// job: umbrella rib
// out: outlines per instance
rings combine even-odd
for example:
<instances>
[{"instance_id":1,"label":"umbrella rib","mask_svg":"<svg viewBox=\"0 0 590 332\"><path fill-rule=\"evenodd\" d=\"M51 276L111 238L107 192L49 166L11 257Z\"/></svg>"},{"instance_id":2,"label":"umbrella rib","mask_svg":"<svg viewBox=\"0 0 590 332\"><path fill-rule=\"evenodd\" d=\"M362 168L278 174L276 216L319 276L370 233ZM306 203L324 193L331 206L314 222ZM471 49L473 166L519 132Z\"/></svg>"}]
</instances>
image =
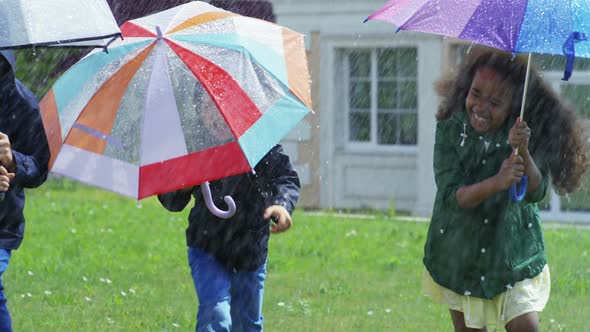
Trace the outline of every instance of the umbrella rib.
<instances>
[{"instance_id":1,"label":"umbrella rib","mask_svg":"<svg viewBox=\"0 0 590 332\"><path fill-rule=\"evenodd\" d=\"M288 70L287 72L287 76L285 81L276 75L274 71L269 69L269 67L263 63L259 61L257 57L245 46L238 42L234 44L220 46L203 43L205 45L216 48L226 48L238 51L240 51L247 56L250 61L258 66L282 87L286 91L291 92L292 94L300 99L296 94L293 94L290 88ZM185 39L175 38L173 39L178 40L184 42L194 44L199 44ZM287 54L277 54L276 57L287 57ZM224 35L232 35L236 33L227 33ZM311 103L304 102L306 105ZM188 36L193 36L191 35L185 35Z\"/></svg>"},{"instance_id":2,"label":"umbrella rib","mask_svg":"<svg viewBox=\"0 0 590 332\"><path fill-rule=\"evenodd\" d=\"M171 29L170 30L170 25L174 22L175 22L180 13L184 11L185 7L182 7L173 17L169 22L165 29L164 30L164 34L168 34Z\"/></svg>"},{"instance_id":3,"label":"umbrella rib","mask_svg":"<svg viewBox=\"0 0 590 332\"><path fill-rule=\"evenodd\" d=\"M82 38L59 40L47 42L33 43L0 47L0 50L9 49L19 49L31 47L37 47L60 48L77 48L84 47L105 48L113 42L118 37L122 37L122 33L117 33L113 34L110 34L94 38L90 37ZM112 39L106 44L92 44L76 45L72 45L69 43L100 40L110 38Z\"/></svg>"},{"instance_id":4,"label":"umbrella rib","mask_svg":"<svg viewBox=\"0 0 590 332\"><path fill-rule=\"evenodd\" d=\"M519 29L516 37L517 39L513 49L514 52L520 52L519 48L520 40L520 34L522 31L522 29L524 22L525 17L528 9L529 1L526 1L525 7L521 19L520 24L517 25ZM529 53L529 64L530 62L531 58ZM528 77L528 66L527 68L527 79ZM522 110L521 112L521 118L522 116Z\"/></svg>"},{"instance_id":5,"label":"umbrella rib","mask_svg":"<svg viewBox=\"0 0 590 332\"><path fill-rule=\"evenodd\" d=\"M261 112L247 94L231 76L222 68L212 62L185 48L167 39L166 41L171 48L191 71L203 86L213 101L220 112L235 138L237 139L260 118ZM210 78L205 76L203 69L212 70ZM199 63L190 63L191 60L197 60ZM220 100L224 100L223 107L221 107ZM200 67L198 71L195 65ZM236 115L239 110L239 117Z\"/></svg>"},{"instance_id":6,"label":"umbrella rib","mask_svg":"<svg viewBox=\"0 0 590 332\"><path fill-rule=\"evenodd\" d=\"M154 47L154 43L142 51L135 57L126 63L112 76L108 79L97 89L73 122L72 126L77 123L88 126L96 130L103 132L112 130L112 126L117 112L114 108L118 106L124 94L124 90L119 96L108 95L109 92L114 91L117 85L122 85L126 86L134 74L140 67ZM99 153L105 148L102 145L94 146L94 150L90 150L86 147L84 142L80 141L81 146L76 145L73 141L68 144ZM75 139L71 131L69 131L64 143L71 139ZM102 111L100 115L95 111L100 107ZM97 139L101 139L93 135ZM108 103L105 106L104 102Z\"/></svg>"},{"instance_id":7,"label":"umbrella rib","mask_svg":"<svg viewBox=\"0 0 590 332\"><path fill-rule=\"evenodd\" d=\"M416 10L412 12L412 14L408 16L408 17L403 23L398 26L398 30L404 30L403 26L417 13L425 7L428 2L428 0L427 0L423 2L421 6L419 6Z\"/></svg>"},{"instance_id":8,"label":"umbrella rib","mask_svg":"<svg viewBox=\"0 0 590 332\"><path fill-rule=\"evenodd\" d=\"M474 8L476 8L471 14L468 20L466 20L466 22L463 28L460 33L457 34L457 38L463 39L459 36L462 36L464 33L468 25L468 24L473 18L476 12L478 7L480 6L483 1L484 0L480 0L478 5ZM465 40L464 38L463 40Z\"/></svg>"}]
</instances>

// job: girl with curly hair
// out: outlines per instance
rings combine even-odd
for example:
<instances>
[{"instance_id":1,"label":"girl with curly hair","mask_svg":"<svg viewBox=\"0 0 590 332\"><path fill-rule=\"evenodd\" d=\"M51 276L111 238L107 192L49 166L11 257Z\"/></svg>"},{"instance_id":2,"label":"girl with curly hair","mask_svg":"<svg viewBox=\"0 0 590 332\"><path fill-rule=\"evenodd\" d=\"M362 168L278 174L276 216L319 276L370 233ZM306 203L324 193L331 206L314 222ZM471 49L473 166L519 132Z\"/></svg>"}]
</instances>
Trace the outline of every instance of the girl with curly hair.
<instances>
[{"instance_id":1,"label":"girl with curly hair","mask_svg":"<svg viewBox=\"0 0 590 332\"><path fill-rule=\"evenodd\" d=\"M586 140L583 129L573 110L563 103L534 69L530 74L525 111L527 122L519 118L527 66L526 60L508 53L487 49L471 51L470 56L456 73L438 81L436 87L441 99L437 115L434 167L437 192L425 248L424 292L436 301L447 305L456 331L486 331L486 328L505 327L509 332L538 330L538 313L544 309L550 294L550 275L547 261L539 211L537 203L545 197L550 174L553 187L560 193L568 193L577 189L588 166ZM513 184L518 184L525 175L529 178L524 199L517 201L511 200L508 190Z\"/></svg>"}]
</instances>

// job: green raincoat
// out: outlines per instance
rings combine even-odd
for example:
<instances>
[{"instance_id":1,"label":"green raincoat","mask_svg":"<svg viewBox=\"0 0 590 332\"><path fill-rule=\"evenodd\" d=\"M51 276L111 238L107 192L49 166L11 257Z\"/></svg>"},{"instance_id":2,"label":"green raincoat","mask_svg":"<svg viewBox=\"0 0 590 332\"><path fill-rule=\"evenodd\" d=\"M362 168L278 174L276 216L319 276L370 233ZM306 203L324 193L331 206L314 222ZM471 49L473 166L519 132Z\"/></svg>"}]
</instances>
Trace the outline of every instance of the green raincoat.
<instances>
[{"instance_id":1,"label":"green raincoat","mask_svg":"<svg viewBox=\"0 0 590 332\"><path fill-rule=\"evenodd\" d=\"M424 264L434 280L440 285L461 294L490 299L505 291L516 282L538 275L546 264L545 249L539 211L536 203L544 198L548 181L546 167L535 160L543 176L541 186L536 192L528 193L521 202L512 202L507 190L497 193L475 208L465 209L459 207L455 192L462 186L474 184L497 174L503 161L513 152L508 142L510 122L493 135L480 135L472 129L465 112L455 112L447 119L437 123L434 159L434 168L437 191L431 222L425 246Z\"/></svg>"}]
</instances>

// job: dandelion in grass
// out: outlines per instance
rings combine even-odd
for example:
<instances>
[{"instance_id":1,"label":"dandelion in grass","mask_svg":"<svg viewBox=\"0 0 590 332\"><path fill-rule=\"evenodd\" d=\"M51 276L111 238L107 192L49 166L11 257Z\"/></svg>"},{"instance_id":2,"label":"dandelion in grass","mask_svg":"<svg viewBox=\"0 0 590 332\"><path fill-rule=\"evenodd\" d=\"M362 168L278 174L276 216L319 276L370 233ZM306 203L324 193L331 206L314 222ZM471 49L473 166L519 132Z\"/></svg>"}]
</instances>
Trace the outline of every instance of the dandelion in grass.
<instances>
[{"instance_id":1,"label":"dandelion in grass","mask_svg":"<svg viewBox=\"0 0 590 332\"><path fill-rule=\"evenodd\" d=\"M281 307L284 307L285 305L285 303L283 302L278 302L277 305Z\"/></svg>"},{"instance_id":2,"label":"dandelion in grass","mask_svg":"<svg viewBox=\"0 0 590 332\"><path fill-rule=\"evenodd\" d=\"M370 310L366 313L370 316L372 316L374 313L374 311Z\"/></svg>"},{"instance_id":3,"label":"dandelion in grass","mask_svg":"<svg viewBox=\"0 0 590 332\"><path fill-rule=\"evenodd\" d=\"M105 278L105 281L107 284L111 284L113 282L111 280L107 278L106 280Z\"/></svg>"},{"instance_id":4,"label":"dandelion in grass","mask_svg":"<svg viewBox=\"0 0 590 332\"><path fill-rule=\"evenodd\" d=\"M127 296L127 293L124 291L122 291L120 292L122 296Z\"/></svg>"},{"instance_id":5,"label":"dandelion in grass","mask_svg":"<svg viewBox=\"0 0 590 332\"><path fill-rule=\"evenodd\" d=\"M108 317L105 319L107 319L107 323L112 325L114 322L114 320Z\"/></svg>"},{"instance_id":6,"label":"dandelion in grass","mask_svg":"<svg viewBox=\"0 0 590 332\"><path fill-rule=\"evenodd\" d=\"M29 297L32 297L32 294L29 292L28 292L25 294Z\"/></svg>"},{"instance_id":7,"label":"dandelion in grass","mask_svg":"<svg viewBox=\"0 0 590 332\"><path fill-rule=\"evenodd\" d=\"M309 302L305 300L299 300L298 303L303 307L307 307L309 306Z\"/></svg>"},{"instance_id":8,"label":"dandelion in grass","mask_svg":"<svg viewBox=\"0 0 590 332\"><path fill-rule=\"evenodd\" d=\"M86 282L88 281L88 278L86 276L82 276L82 280Z\"/></svg>"},{"instance_id":9,"label":"dandelion in grass","mask_svg":"<svg viewBox=\"0 0 590 332\"><path fill-rule=\"evenodd\" d=\"M91 302L93 300L89 297L85 297L84 299L88 302Z\"/></svg>"},{"instance_id":10,"label":"dandelion in grass","mask_svg":"<svg viewBox=\"0 0 590 332\"><path fill-rule=\"evenodd\" d=\"M175 328L179 328L181 326L177 323L172 323L172 324Z\"/></svg>"},{"instance_id":11,"label":"dandelion in grass","mask_svg":"<svg viewBox=\"0 0 590 332\"><path fill-rule=\"evenodd\" d=\"M387 313L391 313L391 309L390 308L386 308L385 311Z\"/></svg>"},{"instance_id":12,"label":"dandelion in grass","mask_svg":"<svg viewBox=\"0 0 590 332\"><path fill-rule=\"evenodd\" d=\"M135 289L131 288L129 290L130 293L135 294L136 293Z\"/></svg>"},{"instance_id":13,"label":"dandelion in grass","mask_svg":"<svg viewBox=\"0 0 590 332\"><path fill-rule=\"evenodd\" d=\"M26 273L30 276L33 276L35 274L31 271L29 271Z\"/></svg>"},{"instance_id":14,"label":"dandelion in grass","mask_svg":"<svg viewBox=\"0 0 590 332\"><path fill-rule=\"evenodd\" d=\"M52 295L52 292L48 290L45 290L44 293L46 295Z\"/></svg>"},{"instance_id":15,"label":"dandelion in grass","mask_svg":"<svg viewBox=\"0 0 590 332\"><path fill-rule=\"evenodd\" d=\"M71 233L75 234L76 232L77 234L77 230L73 228L71 229Z\"/></svg>"},{"instance_id":16,"label":"dandelion in grass","mask_svg":"<svg viewBox=\"0 0 590 332\"><path fill-rule=\"evenodd\" d=\"M358 234L356 230L352 230L348 232L347 232L345 236L348 237L355 236L359 235Z\"/></svg>"},{"instance_id":17,"label":"dandelion in grass","mask_svg":"<svg viewBox=\"0 0 590 332\"><path fill-rule=\"evenodd\" d=\"M25 298L26 295L25 294L21 294L21 298Z\"/></svg>"},{"instance_id":18,"label":"dandelion in grass","mask_svg":"<svg viewBox=\"0 0 590 332\"><path fill-rule=\"evenodd\" d=\"M99 281L104 283L105 282L105 278L101 277L100 276Z\"/></svg>"}]
</instances>

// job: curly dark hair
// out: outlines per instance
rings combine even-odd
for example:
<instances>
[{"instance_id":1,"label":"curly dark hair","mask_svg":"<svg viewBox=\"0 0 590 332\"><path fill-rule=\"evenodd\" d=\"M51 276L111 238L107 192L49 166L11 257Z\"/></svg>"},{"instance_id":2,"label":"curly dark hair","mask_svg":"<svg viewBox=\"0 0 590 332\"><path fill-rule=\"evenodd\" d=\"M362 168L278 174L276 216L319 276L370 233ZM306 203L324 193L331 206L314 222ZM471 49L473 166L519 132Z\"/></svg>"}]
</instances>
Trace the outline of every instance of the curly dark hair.
<instances>
[{"instance_id":1,"label":"curly dark hair","mask_svg":"<svg viewBox=\"0 0 590 332\"><path fill-rule=\"evenodd\" d=\"M548 84L544 82L537 70L531 68L525 108L524 119L531 130L531 139L529 145L529 151L541 169L549 170L554 188L560 194L570 193L574 191L580 186L583 176L588 168L588 151L586 135L582 123L571 106L560 98ZM495 71L507 82L513 86L513 97L510 105L511 113L506 121L513 123L520 114L527 64L526 57L483 47L471 50L458 70L450 73L435 83L435 88L441 99L436 116L438 121L446 119L454 112L465 112L465 101L471 86L472 81L478 69L483 68L489 68Z\"/></svg>"}]
</instances>

